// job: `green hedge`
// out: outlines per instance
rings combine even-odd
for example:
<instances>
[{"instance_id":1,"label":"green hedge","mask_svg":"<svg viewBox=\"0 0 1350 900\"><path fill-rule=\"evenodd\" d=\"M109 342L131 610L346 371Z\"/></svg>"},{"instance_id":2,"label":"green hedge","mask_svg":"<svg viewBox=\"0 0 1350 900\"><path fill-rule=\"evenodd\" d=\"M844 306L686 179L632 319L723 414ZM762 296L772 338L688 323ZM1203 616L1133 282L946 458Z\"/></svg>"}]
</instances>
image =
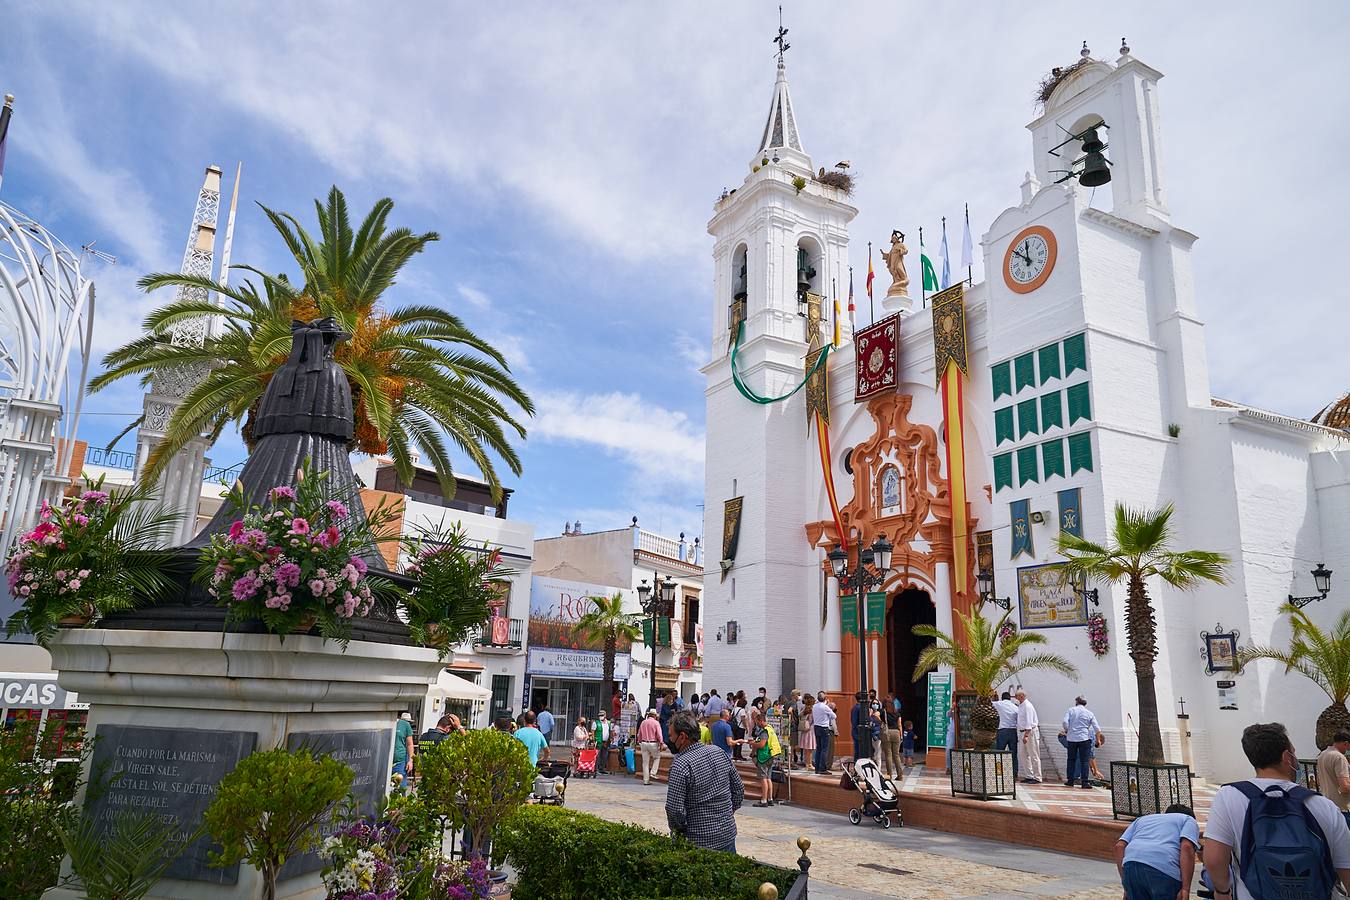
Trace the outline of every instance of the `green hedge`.
<instances>
[{"instance_id":1,"label":"green hedge","mask_svg":"<svg viewBox=\"0 0 1350 900\"><path fill-rule=\"evenodd\" d=\"M595 816L558 807L524 806L497 828L493 855L502 854L520 875L512 895L519 900L562 900L606 898L744 898L755 898L761 883L773 882L784 897L798 872L762 864L745 857L701 849L639 827L606 821Z\"/></svg>"}]
</instances>

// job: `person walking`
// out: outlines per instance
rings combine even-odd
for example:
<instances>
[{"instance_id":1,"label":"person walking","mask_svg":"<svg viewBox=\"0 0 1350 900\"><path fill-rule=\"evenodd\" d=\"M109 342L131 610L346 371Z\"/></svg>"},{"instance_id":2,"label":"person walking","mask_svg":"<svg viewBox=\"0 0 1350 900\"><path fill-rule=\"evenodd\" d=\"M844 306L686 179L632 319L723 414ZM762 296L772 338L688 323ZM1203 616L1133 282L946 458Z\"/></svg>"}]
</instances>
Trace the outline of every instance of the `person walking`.
<instances>
[{"instance_id":1,"label":"person walking","mask_svg":"<svg viewBox=\"0 0 1350 900\"><path fill-rule=\"evenodd\" d=\"M1062 725L1067 743L1067 767L1066 786L1073 787L1075 773L1079 773L1082 789L1092 789L1089 779L1089 750L1101 729L1095 714L1088 709L1085 697L1079 696L1075 698L1075 705L1066 712Z\"/></svg>"},{"instance_id":2,"label":"person walking","mask_svg":"<svg viewBox=\"0 0 1350 900\"><path fill-rule=\"evenodd\" d=\"M732 718L730 723L735 740L733 744L734 750L734 759L743 761L742 743L746 735L746 731L749 721L748 704L742 695L736 701L732 709Z\"/></svg>"},{"instance_id":3,"label":"person walking","mask_svg":"<svg viewBox=\"0 0 1350 900\"><path fill-rule=\"evenodd\" d=\"M1191 896L1190 887L1200 846L1199 828L1193 810L1184 804L1172 804L1164 813L1145 815L1134 820L1115 844L1115 860L1124 890L1125 900L1180 900Z\"/></svg>"},{"instance_id":4,"label":"person walking","mask_svg":"<svg viewBox=\"0 0 1350 900\"><path fill-rule=\"evenodd\" d=\"M1021 738L1022 748L1021 758L1026 767L1026 777L1022 779L1024 783L1037 784L1042 783L1042 765L1040 756L1039 723L1036 709L1023 690L1019 690L1014 697L1017 703L1017 728Z\"/></svg>"},{"instance_id":5,"label":"person walking","mask_svg":"<svg viewBox=\"0 0 1350 900\"><path fill-rule=\"evenodd\" d=\"M1339 731L1333 734L1331 743L1318 755L1316 763L1316 775L1318 788L1323 795L1336 804L1350 824L1350 762L1346 755L1350 750L1350 732Z\"/></svg>"},{"instance_id":6,"label":"person walking","mask_svg":"<svg viewBox=\"0 0 1350 900\"><path fill-rule=\"evenodd\" d=\"M536 715L537 728L544 737L546 741L551 742L554 728L554 717L549 709L549 704L546 702L541 705L539 710Z\"/></svg>"},{"instance_id":7,"label":"person walking","mask_svg":"<svg viewBox=\"0 0 1350 900\"><path fill-rule=\"evenodd\" d=\"M898 710L893 702L894 692L888 692L886 701L882 704L881 717L883 728L881 734L882 750L881 754L883 767L889 771L892 778L900 778L903 774L903 765L901 761L901 753L904 736L903 722ZM909 755L912 755L913 747L911 742Z\"/></svg>"},{"instance_id":8,"label":"person walking","mask_svg":"<svg viewBox=\"0 0 1350 900\"><path fill-rule=\"evenodd\" d=\"M1019 761L1018 746L1019 742L1018 719L1018 707L1009 691L1004 691L999 699L993 704L998 713L999 725L996 734L995 750L1010 750L1012 754L1013 772L1014 780L1019 776Z\"/></svg>"},{"instance_id":9,"label":"person walking","mask_svg":"<svg viewBox=\"0 0 1350 900\"><path fill-rule=\"evenodd\" d=\"M814 695L806 694L802 696L802 708L798 718L798 736L796 748L800 755L800 766L805 767L812 767L814 753L817 746L812 710L816 702Z\"/></svg>"},{"instance_id":10,"label":"person walking","mask_svg":"<svg viewBox=\"0 0 1350 900\"><path fill-rule=\"evenodd\" d=\"M917 737L912 720L905 720L903 724L903 730L901 744L901 749L904 767L912 767L914 763Z\"/></svg>"},{"instance_id":11,"label":"person walking","mask_svg":"<svg viewBox=\"0 0 1350 900\"><path fill-rule=\"evenodd\" d=\"M1255 772L1252 778L1222 786L1214 796L1206 824L1202 858L1217 900L1261 900L1276 897L1332 898L1336 881L1350 892L1350 826L1332 801L1295 784L1299 758L1282 723L1251 724L1243 731L1241 746Z\"/></svg>"},{"instance_id":12,"label":"person walking","mask_svg":"<svg viewBox=\"0 0 1350 900\"><path fill-rule=\"evenodd\" d=\"M836 726L836 715L827 702L823 691L817 695L817 701L812 707L812 722L815 740L814 769L817 775L828 775L832 761L831 746L833 731Z\"/></svg>"},{"instance_id":13,"label":"person walking","mask_svg":"<svg viewBox=\"0 0 1350 900\"><path fill-rule=\"evenodd\" d=\"M734 815L744 800L744 786L732 761L719 748L699 743L699 724L690 712L680 712L672 718L671 725L676 754L670 768L665 809L671 834L682 836L696 846L706 849L735 853L736 826Z\"/></svg>"},{"instance_id":14,"label":"person walking","mask_svg":"<svg viewBox=\"0 0 1350 900\"><path fill-rule=\"evenodd\" d=\"M649 708L637 731L638 746L642 760L643 783L648 786L659 773L659 767L663 744L662 730L657 711Z\"/></svg>"},{"instance_id":15,"label":"person walking","mask_svg":"<svg viewBox=\"0 0 1350 900\"><path fill-rule=\"evenodd\" d=\"M755 708L751 714L751 725L745 743L749 744L760 782L761 800L752 805L758 807L774 806L772 782L770 773L773 755L770 745L765 716L762 710Z\"/></svg>"},{"instance_id":16,"label":"person walking","mask_svg":"<svg viewBox=\"0 0 1350 900\"><path fill-rule=\"evenodd\" d=\"M606 711L600 710L594 723L593 736L594 744L598 751L596 770L597 774L609 774L608 763L611 728Z\"/></svg>"},{"instance_id":17,"label":"person walking","mask_svg":"<svg viewBox=\"0 0 1350 900\"><path fill-rule=\"evenodd\" d=\"M414 735L411 717L411 713L405 711L400 714L396 722L393 757L392 774L400 776L403 780L398 789L403 790L402 785L413 770L415 753L414 744Z\"/></svg>"},{"instance_id":18,"label":"person walking","mask_svg":"<svg viewBox=\"0 0 1350 900\"><path fill-rule=\"evenodd\" d=\"M528 710L523 714L524 725L516 730L514 737L522 743L526 748L531 765L536 766L541 756L547 758L549 754L549 745L543 734L536 726L537 718L534 712Z\"/></svg>"},{"instance_id":19,"label":"person walking","mask_svg":"<svg viewBox=\"0 0 1350 900\"><path fill-rule=\"evenodd\" d=\"M573 730L572 737L572 745L573 767L577 767L580 751L590 748L593 742L592 733L584 716L579 716L576 721L577 723Z\"/></svg>"}]
</instances>

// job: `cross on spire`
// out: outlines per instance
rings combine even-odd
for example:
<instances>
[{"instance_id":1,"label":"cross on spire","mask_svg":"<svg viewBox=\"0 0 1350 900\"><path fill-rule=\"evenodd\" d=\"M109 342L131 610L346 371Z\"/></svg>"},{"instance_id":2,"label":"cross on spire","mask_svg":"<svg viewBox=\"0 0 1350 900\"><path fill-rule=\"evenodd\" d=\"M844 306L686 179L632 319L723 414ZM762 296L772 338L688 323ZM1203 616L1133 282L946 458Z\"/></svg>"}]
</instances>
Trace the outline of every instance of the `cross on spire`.
<instances>
[{"instance_id":1,"label":"cross on spire","mask_svg":"<svg viewBox=\"0 0 1350 900\"><path fill-rule=\"evenodd\" d=\"M780 64L782 64L784 53L790 48L790 44L785 40L789 30L783 27L782 22L782 6L780 3L779 8L779 24L777 36L771 41L778 45L777 55Z\"/></svg>"}]
</instances>

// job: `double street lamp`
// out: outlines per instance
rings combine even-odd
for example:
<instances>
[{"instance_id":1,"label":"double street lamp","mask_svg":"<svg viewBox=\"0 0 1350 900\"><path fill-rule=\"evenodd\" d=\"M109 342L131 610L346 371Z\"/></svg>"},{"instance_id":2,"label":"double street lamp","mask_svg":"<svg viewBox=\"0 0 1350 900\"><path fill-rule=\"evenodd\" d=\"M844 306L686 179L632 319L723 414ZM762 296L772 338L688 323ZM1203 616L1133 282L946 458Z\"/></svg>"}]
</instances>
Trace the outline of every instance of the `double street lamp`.
<instances>
[{"instance_id":1,"label":"double street lamp","mask_svg":"<svg viewBox=\"0 0 1350 900\"><path fill-rule=\"evenodd\" d=\"M866 620L866 594L869 589L882 585L891 569L893 545L881 534L871 547L864 547L860 533L856 541L857 566L849 572L849 553L838 544L827 555L833 575L838 581L840 594L854 593L857 606L857 619L859 630L860 660L860 690L866 693L868 668L866 646L867 625Z\"/></svg>"},{"instance_id":2,"label":"double street lamp","mask_svg":"<svg viewBox=\"0 0 1350 900\"><path fill-rule=\"evenodd\" d=\"M656 702L656 688L655 681L658 638L658 614L662 612L673 613L676 585L675 580L668 574L663 580L654 570L652 582L659 586L659 591L654 591L652 586L643 578L636 589L643 613L651 618L651 666L649 676L650 688L648 709L655 708Z\"/></svg>"}]
</instances>

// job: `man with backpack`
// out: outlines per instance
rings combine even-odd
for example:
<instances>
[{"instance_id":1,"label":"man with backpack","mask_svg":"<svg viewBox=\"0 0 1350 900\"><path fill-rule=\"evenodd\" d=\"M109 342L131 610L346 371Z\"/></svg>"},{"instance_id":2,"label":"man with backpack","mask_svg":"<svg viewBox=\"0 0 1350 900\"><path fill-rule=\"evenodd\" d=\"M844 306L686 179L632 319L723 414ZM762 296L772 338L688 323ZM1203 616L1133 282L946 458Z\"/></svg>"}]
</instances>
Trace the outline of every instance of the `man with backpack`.
<instances>
[{"instance_id":1,"label":"man with backpack","mask_svg":"<svg viewBox=\"0 0 1350 900\"><path fill-rule=\"evenodd\" d=\"M1253 778L1223 786L1214 796L1205 831L1203 861L1218 900L1265 900L1269 898L1302 898L1324 900L1333 896L1337 880L1350 891L1350 828L1333 802L1294 783L1299 761L1283 724L1274 723L1249 725L1242 735L1242 749L1256 772Z\"/></svg>"}]
</instances>

